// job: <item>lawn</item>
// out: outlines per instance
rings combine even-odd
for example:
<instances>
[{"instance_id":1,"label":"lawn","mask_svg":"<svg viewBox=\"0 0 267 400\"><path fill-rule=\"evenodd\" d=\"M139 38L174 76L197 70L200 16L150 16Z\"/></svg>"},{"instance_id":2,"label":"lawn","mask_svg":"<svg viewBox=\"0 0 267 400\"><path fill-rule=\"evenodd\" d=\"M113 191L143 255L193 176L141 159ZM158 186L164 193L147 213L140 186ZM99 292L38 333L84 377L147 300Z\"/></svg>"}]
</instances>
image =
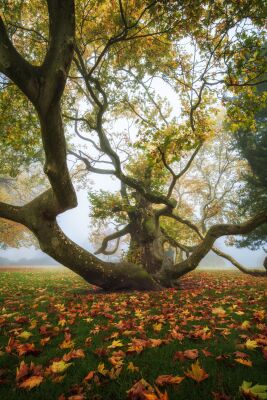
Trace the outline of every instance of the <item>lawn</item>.
<instances>
[{"instance_id":1,"label":"lawn","mask_svg":"<svg viewBox=\"0 0 267 400\"><path fill-rule=\"evenodd\" d=\"M266 278L256 278L232 272L195 272L182 278L180 290L167 290L159 292L101 293L73 273L66 271L37 270L32 272L28 271L0 271L0 400L19 400L29 399L40 400L125 399L138 400L175 399L218 400L267 398L265 394L253 395L255 384L267 384L266 360L267 356L267 333L265 317L266 302ZM244 381L252 382L252 389L240 388Z\"/></svg>"}]
</instances>

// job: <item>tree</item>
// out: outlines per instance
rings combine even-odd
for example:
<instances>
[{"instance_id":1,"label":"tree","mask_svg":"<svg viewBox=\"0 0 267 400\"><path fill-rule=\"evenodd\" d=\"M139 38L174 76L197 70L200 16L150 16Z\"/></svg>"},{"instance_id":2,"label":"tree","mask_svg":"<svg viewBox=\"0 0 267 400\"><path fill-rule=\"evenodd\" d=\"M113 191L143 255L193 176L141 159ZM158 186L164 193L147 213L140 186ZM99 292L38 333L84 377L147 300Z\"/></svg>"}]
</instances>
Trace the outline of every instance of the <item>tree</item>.
<instances>
[{"instance_id":1,"label":"tree","mask_svg":"<svg viewBox=\"0 0 267 400\"><path fill-rule=\"evenodd\" d=\"M247 89L255 77L263 76L264 61L258 51L263 39L259 33L263 27L264 11L258 1L244 3L241 10L235 1L225 4L221 2L197 2L131 1L106 2L95 0L89 7L86 1L77 2L75 11L73 0L47 0L48 16L43 5L37 8L38 2L15 2L10 6L4 2L5 22L0 19L0 71L19 89L34 108L39 124L45 157L44 170L51 187L23 206L0 202L0 217L25 225L36 237L42 250L92 283L107 289L122 289L126 288L151 289L172 285L177 278L194 269L212 247L216 239L225 235L245 234L267 222L267 214L264 210L241 224L214 224L203 235L192 221L180 216L176 200L171 196L176 185L188 170L206 139L216 133L214 98L212 91L224 92L226 86ZM119 263L104 262L71 241L62 231L56 221L58 215L77 205L76 195L67 165L67 151L73 157L81 161L89 172L114 175L121 183L121 196L130 222L124 229L131 233L132 260ZM165 254L162 244L165 238L159 222L164 216L190 228L200 240L190 253L187 259L172 265L164 262ZM121 160L120 145L106 128L115 118L123 119L127 115L138 117L135 126L139 140L132 147L130 157L134 153L135 161L128 163ZM158 75L174 88L180 96L182 111L178 117L173 117L168 107L164 107L164 99L155 99L148 82ZM96 152L70 146L67 150L62 113L66 124L74 122L76 134L93 146ZM246 69L246 80L237 81L237 68ZM27 18L33 7L37 11L33 26ZM186 160L181 170L177 169L182 158ZM244 271L261 275L263 271ZM137 102L141 96L145 104ZM18 138L11 138L11 145ZM112 238L121 236L119 231ZM75 36L75 12L77 21ZM101 251L106 249L104 242Z\"/></svg>"},{"instance_id":2,"label":"tree","mask_svg":"<svg viewBox=\"0 0 267 400\"><path fill-rule=\"evenodd\" d=\"M250 168L244 176L245 183L239 191L239 198L238 207L239 215L247 215L250 213L255 213L265 207L267 199L267 126L266 120L267 116L267 108L262 101L262 106L256 109L255 114L255 124L253 128L249 127L244 127L236 131L234 135L234 144L241 156L247 160ZM264 246L266 243L267 229L266 224L257 228L256 230L236 241L236 244L240 247L248 247L254 250ZM267 87L265 82L256 86L256 96L265 95Z\"/></svg>"}]
</instances>

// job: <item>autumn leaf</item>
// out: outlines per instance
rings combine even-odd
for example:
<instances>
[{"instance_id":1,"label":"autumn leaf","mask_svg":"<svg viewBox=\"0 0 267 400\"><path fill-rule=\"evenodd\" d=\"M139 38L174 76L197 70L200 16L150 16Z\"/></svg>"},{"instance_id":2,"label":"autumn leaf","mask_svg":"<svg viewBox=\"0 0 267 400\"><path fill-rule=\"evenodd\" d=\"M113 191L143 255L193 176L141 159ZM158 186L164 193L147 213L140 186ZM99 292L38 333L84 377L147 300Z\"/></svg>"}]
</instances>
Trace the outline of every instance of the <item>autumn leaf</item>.
<instances>
[{"instance_id":1,"label":"autumn leaf","mask_svg":"<svg viewBox=\"0 0 267 400\"><path fill-rule=\"evenodd\" d=\"M32 335L33 334L27 331L24 331L17 336L26 340L28 340L30 336L31 337Z\"/></svg>"},{"instance_id":2,"label":"autumn leaf","mask_svg":"<svg viewBox=\"0 0 267 400\"><path fill-rule=\"evenodd\" d=\"M16 370L16 381L18 381L25 376L29 374L29 368L27 364L23 361L21 361L20 365Z\"/></svg>"},{"instance_id":3,"label":"autumn leaf","mask_svg":"<svg viewBox=\"0 0 267 400\"><path fill-rule=\"evenodd\" d=\"M133 362L129 362L128 367L127 365L127 370L131 371L132 372L138 372L139 370L140 369L136 366L134 366Z\"/></svg>"},{"instance_id":4,"label":"autumn leaf","mask_svg":"<svg viewBox=\"0 0 267 400\"><path fill-rule=\"evenodd\" d=\"M73 350L63 356L63 361L67 362L71 360L72 359L80 358L84 358L85 357L85 353L84 353L83 349L76 349L78 350Z\"/></svg>"},{"instance_id":5,"label":"autumn leaf","mask_svg":"<svg viewBox=\"0 0 267 400\"><path fill-rule=\"evenodd\" d=\"M214 355L209 351L205 349L202 349L202 353L203 353L205 357L210 357Z\"/></svg>"},{"instance_id":6,"label":"autumn leaf","mask_svg":"<svg viewBox=\"0 0 267 400\"><path fill-rule=\"evenodd\" d=\"M134 400L140 399L144 399L145 398L145 394L154 394L154 390L152 386L144 379L142 378L133 385L127 392L127 399Z\"/></svg>"},{"instance_id":7,"label":"autumn leaf","mask_svg":"<svg viewBox=\"0 0 267 400\"><path fill-rule=\"evenodd\" d=\"M236 358L235 361L243 365L250 367L252 366L252 362L249 360L247 360L243 358Z\"/></svg>"},{"instance_id":8,"label":"autumn leaf","mask_svg":"<svg viewBox=\"0 0 267 400\"><path fill-rule=\"evenodd\" d=\"M117 379L120 374L122 370L122 367L115 367L111 369L108 373L108 374L111 380L112 379Z\"/></svg>"},{"instance_id":9,"label":"autumn leaf","mask_svg":"<svg viewBox=\"0 0 267 400\"><path fill-rule=\"evenodd\" d=\"M201 367L198 360L196 362L191 365L191 370L189 370L184 374L197 382L200 382L208 378L209 374L207 374L205 370L202 368Z\"/></svg>"},{"instance_id":10,"label":"autumn leaf","mask_svg":"<svg viewBox=\"0 0 267 400\"><path fill-rule=\"evenodd\" d=\"M249 356L249 355L243 352L237 351L233 353L237 358L248 358Z\"/></svg>"},{"instance_id":11,"label":"autumn leaf","mask_svg":"<svg viewBox=\"0 0 267 400\"><path fill-rule=\"evenodd\" d=\"M221 307L215 307L217 308L212 308L212 314L216 315L221 318L225 317L226 315L226 311Z\"/></svg>"},{"instance_id":12,"label":"autumn leaf","mask_svg":"<svg viewBox=\"0 0 267 400\"><path fill-rule=\"evenodd\" d=\"M85 382L87 382L91 380L94 376L95 375L95 371L90 371L86 376L84 379Z\"/></svg>"},{"instance_id":13,"label":"autumn leaf","mask_svg":"<svg viewBox=\"0 0 267 400\"><path fill-rule=\"evenodd\" d=\"M246 399L253 400L261 399L263 400L267 399L267 385L261 385L257 384L253 386L252 387L252 382L243 381L243 382L239 389L241 393Z\"/></svg>"},{"instance_id":14,"label":"autumn leaf","mask_svg":"<svg viewBox=\"0 0 267 400\"><path fill-rule=\"evenodd\" d=\"M105 367L104 363L100 363L97 368L97 370L101 375L106 376L108 372L107 368L106 370Z\"/></svg>"},{"instance_id":15,"label":"autumn leaf","mask_svg":"<svg viewBox=\"0 0 267 400\"><path fill-rule=\"evenodd\" d=\"M167 392L161 393L158 388L155 388L156 392L157 393L145 393L144 395L146 400L169 400L169 398Z\"/></svg>"},{"instance_id":16,"label":"autumn leaf","mask_svg":"<svg viewBox=\"0 0 267 400\"><path fill-rule=\"evenodd\" d=\"M156 347L160 346L163 342L163 340L161 339L157 339L151 338L153 339L149 339L150 343L150 347Z\"/></svg>"},{"instance_id":17,"label":"autumn leaf","mask_svg":"<svg viewBox=\"0 0 267 400\"><path fill-rule=\"evenodd\" d=\"M32 343L27 343L18 345L16 349L19 356L20 357L24 355L38 355L41 351L35 348L35 345Z\"/></svg>"},{"instance_id":18,"label":"autumn leaf","mask_svg":"<svg viewBox=\"0 0 267 400\"><path fill-rule=\"evenodd\" d=\"M156 332L160 332L162 328L162 323L156 323L154 324L153 325L153 330Z\"/></svg>"},{"instance_id":19,"label":"autumn leaf","mask_svg":"<svg viewBox=\"0 0 267 400\"><path fill-rule=\"evenodd\" d=\"M184 377L168 375L161 375L159 376L158 376L155 382L156 384L161 386L167 384L177 384L181 383L184 379Z\"/></svg>"},{"instance_id":20,"label":"autumn leaf","mask_svg":"<svg viewBox=\"0 0 267 400\"><path fill-rule=\"evenodd\" d=\"M62 360L60 361L54 361L50 367L50 370L54 373L61 373L65 371L67 369L73 364L71 363L66 363L66 362Z\"/></svg>"},{"instance_id":21,"label":"autumn leaf","mask_svg":"<svg viewBox=\"0 0 267 400\"><path fill-rule=\"evenodd\" d=\"M75 347L73 346L75 345L73 340L65 340L58 346L62 349L67 349Z\"/></svg>"},{"instance_id":22,"label":"autumn leaf","mask_svg":"<svg viewBox=\"0 0 267 400\"><path fill-rule=\"evenodd\" d=\"M194 349L190 350L185 350L184 352L184 356L188 359L189 359L193 360L197 358L199 354L197 349Z\"/></svg>"},{"instance_id":23,"label":"autumn leaf","mask_svg":"<svg viewBox=\"0 0 267 400\"><path fill-rule=\"evenodd\" d=\"M243 321L241 325L241 329L246 330L250 328L251 326L250 322L246 320L244 321Z\"/></svg>"},{"instance_id":24,"label":"autumn leaf","mask_svg":"<svg viewBox=\"0 0 267 400\"><path fill-rule=\"evenodd\" d=\"M111 343L112 344L107 347L112 349L113 348L122 347L123 345L123 343L119 340L115 340Z\"/></svg>"},{"instance_id":25,"label":"autumn leaf","mask_svg":"<svg viewBox=\"0 0 267 400\"><path fill-rule=\"evenodd\" d=\"M259 347L256 341L254 340L250 340L249 338L245 343L245 347L249 350L253 350L258 347Z\"/></svg>"},{"instance_id":26,"label":"autumn leaf","mask_svg":"<svg viewBox=\"0 0 267 400\"><path fill-rule=\"evenodd\" d=\"M44 378L43 377L39 375L37 376L34 375L28 378L24 381L18 385L19 388L31 390L33 388L40 385Z\"/></svg>"}]
</instances>

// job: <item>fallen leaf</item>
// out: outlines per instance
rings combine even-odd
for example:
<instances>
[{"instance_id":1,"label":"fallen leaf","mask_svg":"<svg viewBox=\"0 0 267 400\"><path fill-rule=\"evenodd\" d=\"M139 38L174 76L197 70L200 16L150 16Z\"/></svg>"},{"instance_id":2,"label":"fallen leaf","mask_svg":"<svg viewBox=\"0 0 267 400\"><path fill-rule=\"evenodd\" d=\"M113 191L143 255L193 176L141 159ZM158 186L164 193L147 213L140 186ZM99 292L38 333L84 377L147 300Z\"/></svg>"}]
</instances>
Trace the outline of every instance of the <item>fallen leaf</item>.
<instances>
[{"instance_id":1,"label":"fallen leaf","mask_svg":"<svg viewBox=\"0 0 267 400\"><path fill-rule=\"evenodd\" d=\"M84 379L85 382L88 382L89 381L94 377L95 371L90 371L86 376Z\"/></svg>"},{"instance_id":2,"label":"fallen leaf","mask_svg":"<svg viewBox=\"0 0 267 400\"><path fill-rule=\"evenodd\" d=\"M243 365L250 367L252 366L252 362L249 360L247 360L243 358L236 358L235 361Z\"/></svg>"},{"instance_id":3,"label":"fallen leaf","mask_svg":"<svg viewBox=\"0 0 267 400\"><path fill-rule=\"evenodd\" d=\"M106 376L108 372L109 371L105 369L105 367L104 363L100 363L98 366L97 370L101 375Z\"/></svg>"},{"instance_id":4,"label":"fallen leaf","mask_svg":"<svg viewBox=\"0 0 267 400\"><path fill-rule=\"evenodd\" d=\"M153 330L156 332L160 332L162 328L162 323L156 323L154 324L153 325Z\"/></svg>"},{"instance_id":5,"label":"fallen leaf","mask_svg":"<svg viewBox=\"0 0 267 400\"><path fill-rule=\"evenodd\" d=\"M253 350L258 347L259 347L259 346L255 340L252 340L248 339L245 343L245 347L249 350Z\"/></svg>"},{"instance_id":6,"label":"fallen leaf","mask_svg":"<svg viewBox=\"0 0 267 400\"><path fill-rule=\"evenodd\" d=\"M24 331L22 332L17 336L26 340L28 340L32 335L32 333L27 331Z\"/></svg>"},{"instance_id":7,"label":"fallen leaf","mask_svg":"<svg viewBox=\"0 0 267 400\"><path fill-rule=\"evenodd\" d=\"M209 376L203 368L201 368L201 367L198 360L196 362L191 365L191 370L189 370L184 374L197 382L200 382L208 378Z\"/></svg>"},{"instance_id":8,"label":"fallen leaf","mask_svg":"<svg viewBox=\"0 0 267 400\"><path fill-rule=\"evenodd\" d=\"M181 383L184 379L184 377L169 375L161 375L159 376L158 376L155 382L156 384L161 386L167 384L177 384Z\"/></svg>"},{"instance_id":9,"label":"fallen leaf","mask_svg":"<svg viewBox=\"0 0 267 400\"><path fill-rule=\"evenodd\" d=\"M184 356L188 359L194 360L195 359L199 356L198 350L197 349L194 349L190 350L185 350L184 352Z\"/></svg>"},{"instance_id":10,"label":"fallen leaf","mask_svg":"<svg viewBox=\"0 0 267 400\"><path fill-rule=\"evenodd\" d=\"M239 351L235 351L237 352L234 352L234 355L238 358L247 358L250 356L247 354Z\"/></svg>"},{"instance_id":11,"label":"fallen leaf","mask_svg":"<svg viewBox=\"0 0 267 400\"><path fill-rule=\"evenodd\" d=\"M127 365L127 370L131 371L132 372L138 372L139 370L140 369L136 366L134 366L133 362L129 362L128 367Z\"/></svg>"},{"instance_id":12,"label":"fallen leaf","mask_svg":"<svg viewBox=\"0 0 267 400\"><path fill-rule=\"evenodd\" d=\"M253 386L252 387L252 382L243 381L243 382L240 388L239 389L242 395L244 395L245 398L251 400L264 399L262 400L267 399L267 385L261 385L257 384Z\"/></svg>"},{"instance_id":13,"label":"fallen leaf","mask_svg":"<svg viewBox=\"0 0 267 400\"><path fill-rule=\"evenodd\" d=\"M19 388L31 390L33 388L40 385L44 378L43 377L39 375L37 376L34 375L28 378L24 381L18 385Z\"/></svg>"},{"instance_id":14,"label":"fallen leaf","mask_svg":"<svg viewBox=\"0 0 267 400\"><path fill-rule=\"evenodd\" d=\"M252 326L251 325L249 321L245 320L246 321L243 321L241 325L241 329L247 330L248 329Z\"/></svg>"},{"instance_id":15,"label":"fallen leaf","mask_svg":"<svg viewBox=\"0 0 267 400\"><path fill-rule=\"evenodd\" d=\"M73 364L71 363L66 363L66 362L62 360L57 362L55 360L50 367L50 370L54 373L61 373L65 371L67 369Z\"/></svg>"},{"instance_id":16,"label":"fallen leaf","mask_svg":"<svg viewBox=\"0 0 267 400\"><path fill-rule=\"evenodd\" d=\"M113 348L122 347L123 345L123 343L119 340L115 340L111 343L112 344L107 347L112 349Z\"/></svg>"},{"instance_id":17,"label":"fallen leaf","mask_svg":"<svg viewBox=\"0 0 267 400\"><path fill-rule=\"evenodd\" d=\"M21 361L20 365L16 370L16 381L18 381L25 376L29 374L29 368L27 364L23 361Z\"/></svg>"},{"instance_id":18,"label":"fallen leaf","mask_svg":"<svg viewBox=\"0 0 267 400\"><path fill-rule=\"evenodd\" d=\"M71 360L72 359L80 358L84 358L85 357L85 353L84 353L83 349L76 349L78 350L73 350L63 356L63 361L67 362Z\"/></svg>"}]
</instances>

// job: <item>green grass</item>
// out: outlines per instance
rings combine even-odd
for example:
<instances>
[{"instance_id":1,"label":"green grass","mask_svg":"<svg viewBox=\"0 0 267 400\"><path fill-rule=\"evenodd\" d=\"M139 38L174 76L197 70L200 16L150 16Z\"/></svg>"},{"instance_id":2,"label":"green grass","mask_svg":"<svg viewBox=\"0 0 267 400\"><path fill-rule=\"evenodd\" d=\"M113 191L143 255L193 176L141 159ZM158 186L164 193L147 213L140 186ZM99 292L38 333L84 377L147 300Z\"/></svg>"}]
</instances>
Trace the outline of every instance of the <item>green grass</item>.
<instances>
[{"instance_id":1,"label":"green grass","mask_svg":"<svg viewBox=\"0 0 267 400\"><path fill-rule=\"evenodd\" d=\"M263 311L266 307L264 292L266 292L266 282L264 278L255 278L231 272L195 272L183 278L181 290L171 290L149 293L99 293L76 275L70 272L45 270L30 272L20 271L0 272L0 400L18 400L53 400L64 394L66 399L78 393L83 393L84 399L127 399L127 392L141 377L153 386L158 376L167 374L183 376L195 360L174 361L175 352L198 348L200 365L210 376L199 384L187 376L179 385L167 385L159 388L162 392L167 391L169 399L190 400L206 400L213 399L212 392L223 393L233 399L242 399L238 389L244 380L266 385L266 361L263 356L262 348L267 345ZM70 333L74 344L74 349L84 349L86 357L70 360L73 364L66 370L64 379L56 384L52 379L65 374L52 375L48 368L54 360L59 360L72 349L62 349L58 346L63 342L65 333ZM44 378L43 383L29 391L18 387L16 383L16 370L24 359L28 366L31 361L36 365L42 365ZM117 379L112 379L97 372L98 365L103 362L108 372L113 367L108 359L114 351L123 350L123 367ZM159 347L145 348L141 353L126 353L132 338L147 339L153 338L166 340ZM42 351L37 356L29 355L19 356L15 346L10 353L6 352L6 347L11 336L20 343L34 343L36 348ZM46 325L56 327L47 346L42 346L39 341L45 337L40 332L40 327ZM252 367L244 366L236 362L234 352L238 350L246 353L252 362ZM89 371L96 371L99 382L92 380L86 384L82 381ZM173 339L169 334L176 325L185 338L181 340ZM258 340L259 347L253 350L247 349L244 345L247 339ZM205 340L193 334L204 328L208 328L211 336ZM114 339L121 340L124 346L114 349L108 348ZM27 341L18 336L22 331L28 331L33 334ZM140 369L136 372L130 372L127 367L130 361ZM217 315L213 310L219 307L223 308L225 315ZM157 322L163 323L160 332L155 331L153 326ZM105 349L107 354L100 356L94 352L100 348ZM212 357L205 357L201 349L206 349L212 353ZM247 329L243 329L241 323L248 320L251 326ZM18 319L22 316L27 316L27 320L23 322ZM65 320L65 326L58 324L61 319ZM91 344L84 344L89 337ZM110 338L114 333L118 337Z\"/></svg>"}]
</instances>

